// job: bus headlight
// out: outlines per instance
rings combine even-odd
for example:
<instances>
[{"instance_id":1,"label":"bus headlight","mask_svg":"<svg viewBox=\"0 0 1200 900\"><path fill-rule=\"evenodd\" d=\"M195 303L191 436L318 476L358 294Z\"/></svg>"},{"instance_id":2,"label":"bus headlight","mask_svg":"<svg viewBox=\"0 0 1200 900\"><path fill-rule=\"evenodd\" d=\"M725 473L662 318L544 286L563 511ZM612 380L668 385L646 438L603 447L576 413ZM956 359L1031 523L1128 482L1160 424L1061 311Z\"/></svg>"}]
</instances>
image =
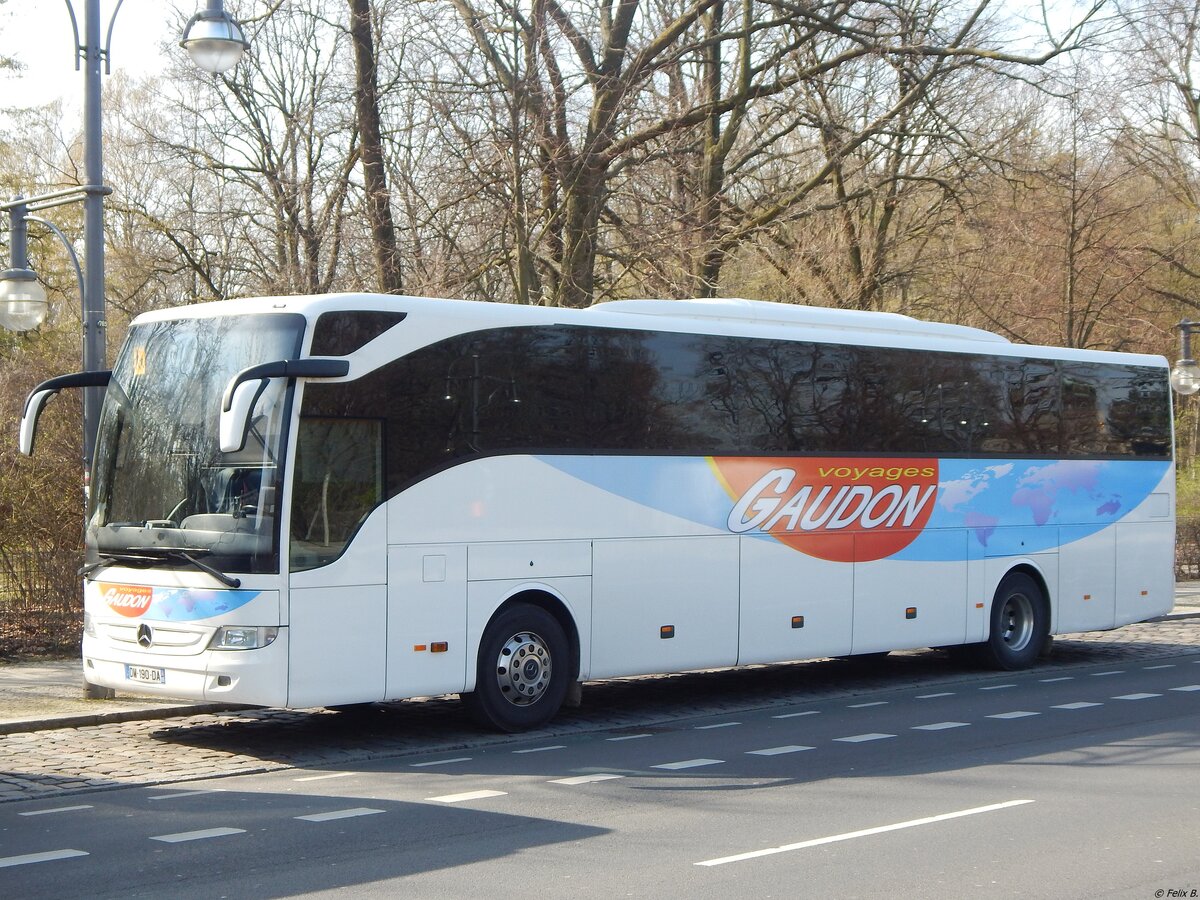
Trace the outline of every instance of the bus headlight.
<instances>
[{"instance_id":1,"label":"bus headlight","mask_svg":"<svg viewBox=\"0 0 1200 900\"><path fill-rule=\"evenodd\" d=\"M84 613L83 630L85 635L93 638L97 637L97 633L94 621L89 613L85 611Z\"/></svg>"},{"instance_id":2,"label":"bus headlight","mask_svg":"<svg viewBox=\"0 0 1200 900\"><path fill-rule=\"evenodd\" d=\"M223 626L218 628L210 643L210 648L217 650L235 650L256 649L268 646L277 638L279 627L241 627Z\"/></svg>"}]
</instances>

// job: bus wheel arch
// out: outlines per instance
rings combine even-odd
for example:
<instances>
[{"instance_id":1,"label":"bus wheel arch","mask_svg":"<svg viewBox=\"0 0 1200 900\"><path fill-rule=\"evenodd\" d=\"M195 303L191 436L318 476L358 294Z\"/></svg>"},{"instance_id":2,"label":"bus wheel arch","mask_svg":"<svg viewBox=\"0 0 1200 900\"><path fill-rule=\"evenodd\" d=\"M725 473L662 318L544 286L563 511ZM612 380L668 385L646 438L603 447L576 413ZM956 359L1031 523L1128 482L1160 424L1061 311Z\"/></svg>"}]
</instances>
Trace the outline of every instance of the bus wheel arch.
<instances>
[{"instance_id":1,"label":"bus wheel arch","mask_svg":"<svg viewBox=\"0 0 1200 900\"><path fill-rule=\"evenodd\" d=\"M1019 565L1008 571L996 587L989 611L989 630L987 639L971 648L977 661L991 668L1006 670L1024 669L1034 664L1043 651L1050 632L1051 607L1046 582L1035 568L1028 565Z\"/></svg>"},{"instance_id":2,"label":"bus wheel arch","mask_svg":"<svg viewBox=\"0 0 1200 900\"><path fill-rule=\"evenodd\" d=\"M548 721L558 712L579 672L579 639L574 620L561 600L547 592L527 589L510 597L495 610L484 629L479 644L474 690L461 695L467 710L478 723L501 731L516 732L538 727Z\"/></svg>"}]
</instances>

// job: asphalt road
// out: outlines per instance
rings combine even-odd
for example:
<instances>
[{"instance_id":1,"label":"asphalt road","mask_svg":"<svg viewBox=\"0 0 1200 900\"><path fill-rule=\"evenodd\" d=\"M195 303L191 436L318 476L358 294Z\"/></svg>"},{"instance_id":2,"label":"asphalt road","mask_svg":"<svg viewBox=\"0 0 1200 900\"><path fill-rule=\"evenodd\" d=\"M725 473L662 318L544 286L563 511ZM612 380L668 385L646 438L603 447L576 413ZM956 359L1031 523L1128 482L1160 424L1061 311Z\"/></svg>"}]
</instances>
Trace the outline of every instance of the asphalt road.
<instances>
[{"instance_id":1,"label":"asphalt road","mask_svg":"<svg viewBox=\"0 0 1200 900\"><path fill-rule=\"evenodd\" d=\"M501 740L469 749L142 787L0 804L0 897L278 897L291 896L522 897L531 895L605 897L1187 897L1200 886L1200 656L1185 654L1024 672L1001 678L958 677L798 703L754 704L661 725Z\"/></svg>"}]
</instances>

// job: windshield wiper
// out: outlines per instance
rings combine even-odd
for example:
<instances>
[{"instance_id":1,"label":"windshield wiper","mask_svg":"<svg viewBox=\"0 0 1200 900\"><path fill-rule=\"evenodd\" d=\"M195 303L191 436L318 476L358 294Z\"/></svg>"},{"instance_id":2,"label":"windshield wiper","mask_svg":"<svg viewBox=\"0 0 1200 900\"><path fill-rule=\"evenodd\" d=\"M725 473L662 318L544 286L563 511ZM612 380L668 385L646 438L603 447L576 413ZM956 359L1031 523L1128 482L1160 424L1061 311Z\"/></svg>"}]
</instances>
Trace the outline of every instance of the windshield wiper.
<instances>
[{"instance_id":1,"label":"windshield wiper","mask_svg":"<svg viewBox=\"0 0 1200 900\"><path fill-rule=\"evenodd\" d=\"M101 555L96 562L88 563L79 570L79 575L84 576L98 568L119 563L129 564L141 568L146 568L165 559L180 560L210 575L228 587L237 588L241 586L241 579L228 575L200 560L184 550L164 549L139 554L114 551L109 551Z\"/></svg>"},{"instance_id":2,"label":"windshield wiper","mask_svg":"<svg viewBox=\"0 0 1200 900\"><path fill-rule=\"evenodd\" d=\"M131 565L135 567L144 568L148 567L158 560L158 557L149 555L109 551L100 555L97 561L86 564L78 570L78 575L84 576L99 568L120 563Z\"/></svg>"},{"instance_id":3,"label":"windshield wiper","mask_svg":"<svg viewBox=\"0 0 1200 900\"><path fill-rule=\"evenodd\" d=\"M202 571L206 572L222 583L232 588L237 588L241 586L241 580L237 578L224 573L182 550L169 549L165 551L165 557L173 559L180 559Z\"/></svg>"}]
</instances>

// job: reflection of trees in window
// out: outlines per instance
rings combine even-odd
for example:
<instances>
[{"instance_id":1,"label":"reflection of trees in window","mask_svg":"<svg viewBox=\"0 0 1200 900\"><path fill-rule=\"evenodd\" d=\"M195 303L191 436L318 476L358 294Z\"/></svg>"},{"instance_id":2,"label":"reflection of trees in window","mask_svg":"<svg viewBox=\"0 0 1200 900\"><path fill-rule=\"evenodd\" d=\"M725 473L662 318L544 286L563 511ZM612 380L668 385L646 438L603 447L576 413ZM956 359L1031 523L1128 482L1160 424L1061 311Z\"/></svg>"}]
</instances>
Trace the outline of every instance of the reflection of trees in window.
<instances>
[{"instance_id":1,"label":"reflection of trees in window","mask_svg":"<svg viewBox=\"0 0 1200 900\"><path fill-rule=\"evenodd\" d=\"M887 348L571 326L538 326L495 329L458 336L415 351L356 381L343 384L307 384L303 416L384 419L387 496L434 471L481 454L508 452L586 452L704 454L838 453L953 454L1052 456L1058 454L1060 431L1072 433L1064 448L1073 455L1165 455L1169 436L1165 373L1159 369L1068 364L1045 360Z\"/></svg>"},{"instance_id":2,"label":"reflection of trees in window","mask_svg":"<svg viewBox=\"0 0 1200 900\"><path fill-rule=\"evenodd\" d=\"M293 482L292 515L292 569L299 570L322 564L339 555L359 524L384 497L382 429L380 419L302 418L300 422Z\"/></svg>"}]
</instances>

